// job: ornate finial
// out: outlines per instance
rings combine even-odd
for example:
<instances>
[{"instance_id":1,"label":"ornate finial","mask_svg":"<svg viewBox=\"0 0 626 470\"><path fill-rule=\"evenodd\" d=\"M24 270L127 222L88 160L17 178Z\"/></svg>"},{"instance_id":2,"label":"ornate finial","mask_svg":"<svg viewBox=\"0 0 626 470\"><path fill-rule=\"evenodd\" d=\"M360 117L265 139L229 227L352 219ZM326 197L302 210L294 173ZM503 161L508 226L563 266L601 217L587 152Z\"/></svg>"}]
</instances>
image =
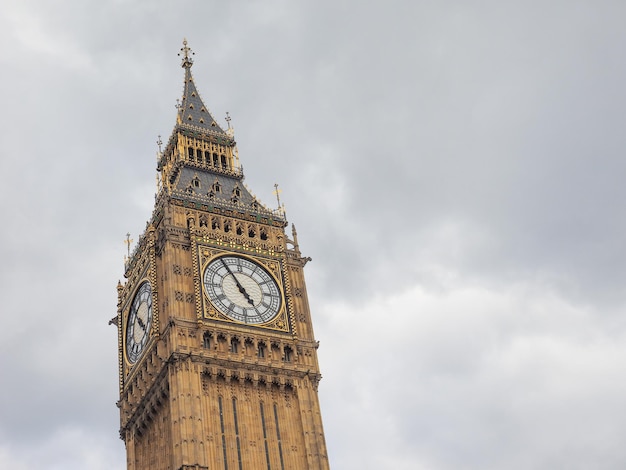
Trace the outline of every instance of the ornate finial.
<instances>
[{"instance_id":1,"label":"ornate finial","mask_svg":"<svg viewBox=\"0 0 626 470\"><path fill-rule=\"evenodd\" d=\"M286 213L285 209L284 204L281 205L279 194L283 191L279 189L279 188L277 183L274 184L275 189L276 190L272 192L276 195L277 199L278 207L278 212L281 213L282 211L282 216L286 218Z\"/></svg>"},{"instance_id":2,"label":"ornate finial","mask_svg":"<svg viewBox=\"0 0 626 470\"><path fill-rule=\"evenodd\" d=\"M292 233L294 248L297 251L299 248L296 229L295 224L292 223Z\"/></svg>"},{"instance_id":3,"label":"ornate finial","mask_svg":"<svg viewBox=\"0 0 626 470\"><path fill-rule=\"evenodd\" d=\"M190 54L194 56L194 52L186 45L188 44L186 38L184 38L183 43L183 47L179 50L182 52L177 55L179 56L183 55L182 63L183 64L181 64L183 68L190 68L193 64L193 60L190 56Z\"/></svg>"},{"instance_id":4,"label":"ornate finial","mask_svg":"<svg viewBox=\"0 0 626 470\"><path fill-rule=\"evenodd\" d=\"M279 210L281 206L280 199L279 195L282 190L280 190L278 184L276 183L274 184L275 190L272 192L276 195L277 199L278 206Z\"/></svg>"},{"instance_id":5,"label":"ornate finial","mask_svg":"<svg viewBox=\"0 0 626 470\"><path fill-rule=\"evenodd\" d=\"M226 112L226 117L225 119L227 123L228 128L227 128L226 132L230 137L234 137L234 129L231 125L231 118L229 112Z\"/></svg>"},{"instance_id":6,"label":"ornate finial","mask_svg":"<svg viewBox=\"0 0 626 470\"><path fill-rule=\"evenodd\" d=\"M130 233L127 233L124 242L127 246L127 255L125 258L125 262L131 261L130 260L130 247L133 242L133 239L130 238Z\"/></svg>"},{"instance_id":7,"label":"ornate finial","mask_svg":"<svg viewBox=\"0 0 626 470\"><path fill-rule=\"evenodd\" d=\"M156 142L158 146L159 150L159 155L162 151L162 147L161 147L163 143L161 139L161 135L158 135L158 140Z\"/></svg>"}]
</instances>

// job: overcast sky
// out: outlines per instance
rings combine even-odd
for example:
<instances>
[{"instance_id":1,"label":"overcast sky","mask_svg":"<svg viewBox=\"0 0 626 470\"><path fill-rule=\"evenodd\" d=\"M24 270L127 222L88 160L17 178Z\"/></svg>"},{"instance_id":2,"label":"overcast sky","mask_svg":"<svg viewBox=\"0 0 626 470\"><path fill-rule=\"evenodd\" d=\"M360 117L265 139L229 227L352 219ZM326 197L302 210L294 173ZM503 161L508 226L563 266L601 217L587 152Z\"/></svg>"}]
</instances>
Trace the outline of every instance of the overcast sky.
<instances>
[{"instance_id":1,"label":"overcast sky","mask_svg":"<svg viewBox=\"0 0 626 470\"><path fill-rule=\"evenodd\" d=\"M247 185L265 204L274 207L273 185L278 182L289 221L296 225L303 254L314 259L305 269L323 377L319 391L332 469L483 470L626 469L626 185L626 3L622 1L309 1L1 0L0 5L0 260L0 468L70 470L125 468L125 450L119 436L117 334L107 323L116 313L116 283L123 278L124 234L138 240L154 204L156 136L167 139L175 122L176 100L182 96L183 74L178 53L185 36L194 52L193 78L215 118L231 115Z\"/></svg>"}]
</instances>

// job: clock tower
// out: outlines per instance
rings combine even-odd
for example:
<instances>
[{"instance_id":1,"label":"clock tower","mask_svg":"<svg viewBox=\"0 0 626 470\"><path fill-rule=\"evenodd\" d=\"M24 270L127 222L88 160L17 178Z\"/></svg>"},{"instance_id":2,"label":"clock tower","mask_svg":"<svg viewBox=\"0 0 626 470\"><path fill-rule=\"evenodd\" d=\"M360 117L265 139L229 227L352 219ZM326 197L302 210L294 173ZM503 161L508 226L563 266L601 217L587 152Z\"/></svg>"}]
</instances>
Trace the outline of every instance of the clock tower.
<instances>
[{"instance_id":1,"label":"clock tower","mask_svg":"<svg viewBox=\"0 0 626 470\"><path fill-rule=\"evenodd\" d=\"M184 89L171 136L158 156L159 188L152 217L125 264L125 284L118 283L118 310L114 321L118 329L121 435L126 445L128 470L244 470L329 469L317 391L320 375L303 269L309 259L301 255L294 226L289 237L285 232L287 225L284 211L268 209L246 188L232 129L223 129L214 119L198 93L191 72L191 52L185 40L181 53L184 72Z\"/></svg>"}]
</instances>

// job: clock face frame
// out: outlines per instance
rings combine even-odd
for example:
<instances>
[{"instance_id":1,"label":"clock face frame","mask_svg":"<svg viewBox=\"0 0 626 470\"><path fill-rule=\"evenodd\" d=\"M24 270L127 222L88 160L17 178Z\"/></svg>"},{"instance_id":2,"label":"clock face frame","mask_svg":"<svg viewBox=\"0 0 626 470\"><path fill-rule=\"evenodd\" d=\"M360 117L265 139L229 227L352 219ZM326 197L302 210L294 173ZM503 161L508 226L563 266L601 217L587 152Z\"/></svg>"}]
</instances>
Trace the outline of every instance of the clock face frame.
<instances>
[{"instance_id":1,"label":"clock face frame","mask_svg":"<svg viewBox=\"0 0 626 470\"><path fill-rule=\"evenodd\" d=\"M149 281L144 281L138 289L132 302L128 319L126 330L126 354L129 362L134 363L139 359L149 339L153 316L152 299L152 290Z\"/></svg>"},{"instance_id":2,"label":"clock face frame","mask_svg":"<svg viewBox=\"0 0 626 470\"><path fill-rule=\"evenodd\" d=\"M214 307L228 318L245 324L260 325L268 322L275 318L281 310L283 303L283 297L277 281L269 271L260 264L248 258L236 255L221 255L209 262L204 269L202 280L206 294Z\"/></svg>"}]
</instances>

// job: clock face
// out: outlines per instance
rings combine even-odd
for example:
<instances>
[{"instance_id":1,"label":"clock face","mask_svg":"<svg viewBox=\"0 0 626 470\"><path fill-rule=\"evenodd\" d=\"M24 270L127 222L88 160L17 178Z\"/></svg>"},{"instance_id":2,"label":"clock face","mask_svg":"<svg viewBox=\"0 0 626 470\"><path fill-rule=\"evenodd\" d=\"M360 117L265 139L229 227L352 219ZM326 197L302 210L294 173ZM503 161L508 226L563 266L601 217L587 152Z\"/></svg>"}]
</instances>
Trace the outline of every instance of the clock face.
<instances>
[{"instance_id":1,"label":"clock face","mask_svg":"<svg viewBox=\"0 0 626 470\"><path fill-rule=\"evenodd\" d=\"M211 261L205 269L203 279L206 292L212 304L222 313L232 319L247 324L260 324L268 322L279 313L282 302L280 290L273 276L261 265L246 258L230 255L219 257Z\"/></svg>"},{"instance_id":2,"label":"clock face","mask_svg":"<svg viewBox=\"0 0 626 470\"><path fill-rule=\"evenodd\" d=\"M144 349L147 343L152 323L153 310L152 309L152 295L150 282L143 282L135 295L132 303L128 320L126 332L126 350L128 359L132 363L137 361Z\"/></svg>"}]
</instances>

